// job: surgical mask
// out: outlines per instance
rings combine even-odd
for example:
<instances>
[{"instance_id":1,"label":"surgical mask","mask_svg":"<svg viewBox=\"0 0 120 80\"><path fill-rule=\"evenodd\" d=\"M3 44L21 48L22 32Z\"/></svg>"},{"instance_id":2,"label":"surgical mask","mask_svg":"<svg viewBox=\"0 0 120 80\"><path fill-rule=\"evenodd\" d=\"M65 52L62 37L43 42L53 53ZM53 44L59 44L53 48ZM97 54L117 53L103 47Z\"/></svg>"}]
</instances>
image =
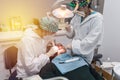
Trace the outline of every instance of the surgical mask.
<instances>
[{"instance_id":1,"label":"surgical mask","mask_svg":"<svg viewBox=\"0 0 120 80\"><path fill-rule=\"evenodd\" d=\"M77 11L74 13L76 13L81 16L83 17L87 16L86 15L84 11Z\"/></svg>"}]
</instances>

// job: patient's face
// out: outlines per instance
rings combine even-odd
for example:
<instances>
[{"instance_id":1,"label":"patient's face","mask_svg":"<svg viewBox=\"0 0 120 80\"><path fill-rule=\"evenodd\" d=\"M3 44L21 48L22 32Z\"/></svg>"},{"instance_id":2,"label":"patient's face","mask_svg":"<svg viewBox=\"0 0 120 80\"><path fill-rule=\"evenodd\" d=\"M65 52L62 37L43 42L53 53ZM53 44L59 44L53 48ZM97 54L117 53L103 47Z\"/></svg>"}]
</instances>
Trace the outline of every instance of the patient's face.
<instances>
[{"instance_id":1,"label":"patient's face","mask_svg":"<svg viewBox=\"0 0 120 80\"><path fill-rule=\"evenodd\" d=\"M66 51L65 47L60 43L56 43L58 44L54 44L58 47L58 50L57 55L67 52ZM47 52L50 50L53 45L51 44L53 43L48 43L47 48Z\"/></svg>"},{"instance_id":2,"label":"patient's face","mask_svg":"<svg viewBox=\"0 0 120 80\"><path fill-rule=\"evenodd\" d=\"M66 52L66 50L64 46L60 43L56 44L55 44L58 48L58 52L52 56L50 57L50 61L51 60L55 57ZM49 43L48 47L47 45L47 51L46 49L47 53L51 48L53 46L52 43Z\"/></svg>"},{"instance_id":3,"label":"patient's face","mask_svg":"<svg viewBox=\"0 0 120 80\"><path fill-rule=\"evenodd\" d=\"M59 49L57 53L58 55L66 52L66 50L64 46L60 43L56 44L56 45L58 48Z\"/></svg>"}]
</instances>

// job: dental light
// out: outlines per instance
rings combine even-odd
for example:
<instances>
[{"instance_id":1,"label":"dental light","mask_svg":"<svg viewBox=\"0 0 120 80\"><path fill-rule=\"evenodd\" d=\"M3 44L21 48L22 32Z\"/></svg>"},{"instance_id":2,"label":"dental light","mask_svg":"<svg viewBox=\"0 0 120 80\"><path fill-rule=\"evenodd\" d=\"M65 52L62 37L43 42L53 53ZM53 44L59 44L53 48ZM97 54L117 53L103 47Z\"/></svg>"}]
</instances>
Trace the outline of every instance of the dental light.
<instances>
[{"instance_id":1,"label":"dental light","mask_svg":"<svg viewBox=\"0 0 120 80\"><path fill-rule=\"evenodd\" d=\"M68 9L67 9L66 5L62 5L58 8L53 10L52 13L54 16L60 20L59 29L64 29L65 22L65 18L69 18L74 16L73 12Z\"/></svg>"}]
</instances>

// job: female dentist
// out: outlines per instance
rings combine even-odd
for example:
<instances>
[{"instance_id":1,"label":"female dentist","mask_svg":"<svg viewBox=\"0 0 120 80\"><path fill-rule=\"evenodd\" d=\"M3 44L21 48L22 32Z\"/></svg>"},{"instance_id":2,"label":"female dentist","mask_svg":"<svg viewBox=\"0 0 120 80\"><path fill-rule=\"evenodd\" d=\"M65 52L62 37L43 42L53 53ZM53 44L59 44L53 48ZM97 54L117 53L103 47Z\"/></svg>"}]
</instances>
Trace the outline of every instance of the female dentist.
<instances>
[{"instance_id":1,"label":"female dentist","mask_svg":"<svg viewBox=\"0 0 120 80\"><path fill-rule=\"evenodd\" d=\"M102 14L91 9L91 0L73 0L69 5L74 8L75 8L74 11L75 14L70 23L71 24L66 27L66 30L60 31L57 32L56 35L62 35L66 34L69 38L72 38L72 42L67 46L67 48L72 50L73 54L75 54L82 55L90 64L93 58L94 52L94 50L95 48L101 45L102 40L103 36L103 16Z\"/></svg>"},{"instance_id":2,"label":"female dentist","mask_svg":"<svg viewBox=\"0 0 120 80\"><path fill-rule=\"evenodd\" d=\"M58 53L58 47L54 46L47 52L46 51L46 44L47 44L46 40L46 36L54 34L58 29L57 23L56 19L55 19L51 17L44 17L40 20L40 24L37 24L37 26L33 25L30 26L34 28L30 28L25 30L23 38L22 38L20 43L18 45L18 51L17 66L16 64L17 68L17 79L15 80L22 80L20 79L25 78L36 74L39 73L43 66L44 66L50 61L49 57L53 56L57 51ZM13 80L12 78L11 80Z\"/></svg>"}]
</instances>

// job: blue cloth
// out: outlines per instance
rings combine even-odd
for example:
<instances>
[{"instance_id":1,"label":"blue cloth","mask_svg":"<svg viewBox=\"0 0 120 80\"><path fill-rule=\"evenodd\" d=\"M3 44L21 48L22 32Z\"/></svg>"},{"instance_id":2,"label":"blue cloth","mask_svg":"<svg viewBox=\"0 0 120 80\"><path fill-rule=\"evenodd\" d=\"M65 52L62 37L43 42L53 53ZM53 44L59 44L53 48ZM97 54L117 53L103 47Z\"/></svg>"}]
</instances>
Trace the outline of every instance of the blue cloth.
<instances>
[{"instance_id":1,"label":"blue cloth","mask_svg":"<svg viewBox=\"0 0 120 80\"><path fill-rule=\"evenodd\" d=\"M74 56L74 57L67 53L63 54L62 54L56 57L52 60L52 63L54 63L61 73L64 74L68 72L76 69L85 65L88 65L84 60L82 57L78 56ZM71 62L64 62L65 61L73 58L77 58L75 57L79 57L79 60L78 60ZM64 63L61 64L60 62L63 61Z\"/></svg>"},{"instance_id":2,"label":"blue cloth","mask_svg":"<svg viewBox=\"0 0 120 80\"><path fill-rule=\"evenodd\" d=\"M97 11L93 11L92 13L91 11L91 14L95 14L96 12Z\"/></svg>"}]
</instances>

